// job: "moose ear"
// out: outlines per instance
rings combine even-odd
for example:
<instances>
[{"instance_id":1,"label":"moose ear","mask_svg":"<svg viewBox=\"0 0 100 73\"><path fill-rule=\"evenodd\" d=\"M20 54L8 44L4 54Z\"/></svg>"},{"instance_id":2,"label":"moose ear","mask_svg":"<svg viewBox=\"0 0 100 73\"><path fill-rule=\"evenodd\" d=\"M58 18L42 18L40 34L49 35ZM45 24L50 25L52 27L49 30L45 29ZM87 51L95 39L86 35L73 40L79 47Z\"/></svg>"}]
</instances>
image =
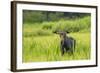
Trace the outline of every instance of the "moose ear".
<instances>
[{"instance_id":1,"label":"moose ear","mask_svg":"<svg viewBox=\"0 0 100 73\"><path fill-rule=\"evenodd\" d=\"M51 31L56 34L57 34L57 31Z\"/></svg>"},{"instance_id":2,"label":"moose ear","mask_svg":"<svg viewBox=\"0 0 100 73\"><path fill-rule=\"evenodd\" d=\"M54 32L53 30L53 33L58 34L60 33L59 30L55 30Z\"/></svg>"},{"instance_id":3,"label":"moose ear","mask_svg":"<svg viewBox=\"0 0 100 73\"><path fill-rule=\"evenodd\" d=\"M66 33L71 33L68 31L66 31Z\"/></svg>"}]
</instances>

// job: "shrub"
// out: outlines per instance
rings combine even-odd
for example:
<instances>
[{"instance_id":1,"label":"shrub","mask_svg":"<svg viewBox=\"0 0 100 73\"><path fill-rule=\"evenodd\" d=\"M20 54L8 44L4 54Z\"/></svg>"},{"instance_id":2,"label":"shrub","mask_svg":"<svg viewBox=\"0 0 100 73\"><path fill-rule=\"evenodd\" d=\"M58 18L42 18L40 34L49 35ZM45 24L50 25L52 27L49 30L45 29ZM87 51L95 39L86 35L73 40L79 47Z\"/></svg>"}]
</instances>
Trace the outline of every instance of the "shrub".
<instances>
[{"instance_id":1,"label":"shrub","mask_svg":"<svg viewBox=\"0 0 100 73\"><path fill-rule=\"evenodd\" d=\"M51 35L52 34L49 30L37 29L38 30L34 29L36 30L28 31L23 33L23 36L27 37L36 36L42 36Z\"/></svg>"},{"instance_id":2,"label":"shrub","mask_svg":"<svg viewBox=\"0 0 100 73\"><path fill-rule=\"evenodd\" d=\"M85 29L90 29L91 22L90 17L86 17L82 18L78 19L78 18L74 20L62 20L56 23L53 27L52 31L54 32L59 30L69 32L78 32Z\"/></svg>"},{"instance_id":3,"label":"shrub","mask_svg":"<svg viewBox=\"0 0 100 73\"><path fill-rule=\"evenodd\" d=\"M41 36L46 35L51 35L53 31L54 32L60 31L71 32L81 32L79 31L83 32L87 32L88 31L89 32L90 31L91 21L90 16L86 17L78 19L79 18L72 20L69 19L65 20L66 19L59 20L57 23L56 21L54 22L50 21L52 22L48 22L36 23L38 24L35 23L31 25L29 24L28 24L23 27L27 28L25 32L24 30L24 36L39 36L37 35ZM82 31L83 30L85 31Z\"/></svg>"},{"instance_id":4,"label":"shrub","mask_svg":"<svg viewBox=\"0 0 100 73\"><path fill-rule=\"evenodd\" d=\"M42 25L42 29L47 29L48 31L48 29L52 30L52 29L57 22L44 22L40 25Z\"/></svg>"}]
</instances>

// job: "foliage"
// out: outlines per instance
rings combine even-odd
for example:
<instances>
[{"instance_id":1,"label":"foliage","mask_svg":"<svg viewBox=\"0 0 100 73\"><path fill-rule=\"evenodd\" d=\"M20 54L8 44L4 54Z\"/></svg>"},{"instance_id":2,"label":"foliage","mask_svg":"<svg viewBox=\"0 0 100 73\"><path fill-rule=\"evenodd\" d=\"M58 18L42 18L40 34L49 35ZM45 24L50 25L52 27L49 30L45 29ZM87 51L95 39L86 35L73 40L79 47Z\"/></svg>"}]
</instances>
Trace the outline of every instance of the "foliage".
<instances>
[{"instance_id":1,"label":"foliage","mask_svg":"<svg viewBox=\"0 0 100 73\"><path fill-rule=\"evenodd\" d=\"M53 31L62 30L62 31L71 32L77 32L81 31L79 30L90 29L91 22L90 17L84 17L84 18L72 20L65 20L67 21L63 20L62 20L58 22L54 25Z\"/></svg>"}]
</instances>

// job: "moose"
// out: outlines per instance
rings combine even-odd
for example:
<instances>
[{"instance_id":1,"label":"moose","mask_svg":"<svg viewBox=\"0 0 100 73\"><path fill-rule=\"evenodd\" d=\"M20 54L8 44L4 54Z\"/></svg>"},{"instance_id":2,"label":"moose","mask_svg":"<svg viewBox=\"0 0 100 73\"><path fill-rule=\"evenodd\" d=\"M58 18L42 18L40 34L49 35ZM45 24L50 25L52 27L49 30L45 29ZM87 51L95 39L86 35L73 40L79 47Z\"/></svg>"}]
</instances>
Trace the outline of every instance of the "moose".
<instances>
[{"instance_id":1,"label":"moose","mask_svg":"<svg viewBox=\"0 0 100 73\"><path fill-rule=\"evenodd\" d=\"M75 50L76 41L73 37L69 37L67 33L63 31L59 31L55 32L55 33L60 35L60 39L61 39L60 43L61 55L64 55L65 52L67 52L71 54L73 54Z\"/></svg>"}]
</instances>

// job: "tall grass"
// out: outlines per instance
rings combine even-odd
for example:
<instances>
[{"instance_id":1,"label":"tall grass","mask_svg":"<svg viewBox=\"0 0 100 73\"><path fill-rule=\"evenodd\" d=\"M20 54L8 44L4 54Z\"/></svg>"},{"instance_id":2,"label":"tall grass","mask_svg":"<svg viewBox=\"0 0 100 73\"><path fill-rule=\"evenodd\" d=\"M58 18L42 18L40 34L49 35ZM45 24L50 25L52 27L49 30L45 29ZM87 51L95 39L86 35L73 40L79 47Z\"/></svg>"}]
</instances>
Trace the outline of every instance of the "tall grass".
<instances>
[{"instance_id":1,"label":"tall grass","mask_svg":"<svg viewBox=\"0 0 100 73\"><path fill-rule=\"evenodd\" d=\"M36 36L32 37L24 37L23 42L24 42L23 45L23 62L32 62L36 61L34 62L43 61L54 61L69 60L79 60L86 59L90 59L90 37L89 39L90 35L89 33L73 33L71 34L70 35L70 36L74 36L74 37L77 41L76 47L75 50L74 55L68 55L68 53L67 53L63 56L61 56L60 45L60 39L58 35L46 36L42 36L34 37ZM85 40L84 38L85 36Z\"/></svg>"}]
</instances>

